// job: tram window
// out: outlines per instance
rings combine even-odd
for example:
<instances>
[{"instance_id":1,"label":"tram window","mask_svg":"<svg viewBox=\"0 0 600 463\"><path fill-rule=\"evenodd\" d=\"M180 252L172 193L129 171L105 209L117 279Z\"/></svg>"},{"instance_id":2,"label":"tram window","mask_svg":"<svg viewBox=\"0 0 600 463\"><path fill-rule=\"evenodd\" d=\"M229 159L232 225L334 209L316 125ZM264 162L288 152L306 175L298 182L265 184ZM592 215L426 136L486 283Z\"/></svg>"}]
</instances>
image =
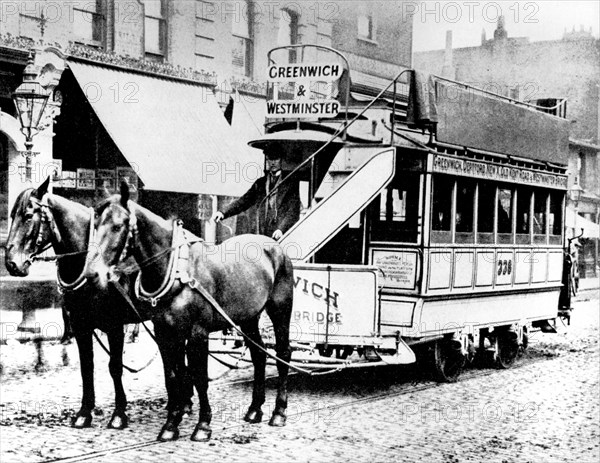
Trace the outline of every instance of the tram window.
<instances>
[{"instance_id":1,"label":"tram window","mask_svg":"<svg viewBox=\"0 0 600 463\"><path fill-rule=\"evenodd\" d=\"M451 227L452 205L454 183L454 179L449 177L438 177L434 179L433 192L432 219L432 231L431 238L433 242L451 242Z\"/></svg>"},{"instance_id":2,"label":"tram window","mask_svg":"<svg viewBox=\"0 0 600 463\"><path fill-rule=\"evenodd\" d=\"M534 213L533 217L534 239L534 243L546 244L546 229L547 207L548 193L539 190L534 192Z\"/></svg>"},{"instance_id":3,"label":"tram window","mask_svg":"<svg viewBox=\"0 0 600 463\"><path fill-rule=\"evenodd\" d=\"M418 234L418 213L420 176L401 173L399 177L392 182L389 187L383 190L378 199L372 206L371 221L371 241L398 242L416 242Z\"/></svg>"},{"instance_id":4,"label":"tram window","mask_svg":"<svg viewBox=\"0 0 600 463\"><path fill-rule=\"evenodd\" d=\"M500 188L498 191L498 236L498 244L508 244L512 243L512 230L513 202L513 192L509 189Z\"/></svg>"},{"instance_id":5,"label":"tram window","mask_svg":"<svg viewBox=\"0 0 600 463\"><path fill-rule=\"evenodd\" d=\"M494 215L496 196L496 187L486 183L479 183L478 190L478 211L477 232L478 243L489 244L494 243Z\"/></svg>"},{"instance_id":6,"label":"tram window","mask_svg":"<svg viewBox=\"0 0 600 463\"><path fill-rule=\"evenodd\" d=\"M390 220L398 222L406 222L406 207L407 191L394 188L390 188L388 189L384 189L380 196L380 220Z\"/></svg>"},{"instance_id":7,"label":"tram window","mask_svg":"<svg viewBox=\"0 0 600 463\"><path fill-rule=\"evenodd\" d=\"M519 188L517 191L516 218L516 240L517 244L530 244L531 208L532 191L528 188Z\"/></svg>"},{"instance_id":8,"label":"tram window","mask_svg":"<svg viewBox=\"0 0 600 463\"><path fill-rule=\"evenodd\" d=\"M562 192L552 192L550 195L550 212L549 216L550 244L561 244L562 242L561 236L563 227L562 224L562 201L564 196Z\"/></svg>"},{"instance_id":9,"label":"tram window","mask_svg":"<svg viewBox=\"0 0 600 463\"><path fill-rule=\"evenodd\" d=\"M475 183L467 180L458 180L457 185L456 213L455 218L456 235L455 240L458 243L474 243L474 209L475 187Z\"/></svg>"}]
</instances>

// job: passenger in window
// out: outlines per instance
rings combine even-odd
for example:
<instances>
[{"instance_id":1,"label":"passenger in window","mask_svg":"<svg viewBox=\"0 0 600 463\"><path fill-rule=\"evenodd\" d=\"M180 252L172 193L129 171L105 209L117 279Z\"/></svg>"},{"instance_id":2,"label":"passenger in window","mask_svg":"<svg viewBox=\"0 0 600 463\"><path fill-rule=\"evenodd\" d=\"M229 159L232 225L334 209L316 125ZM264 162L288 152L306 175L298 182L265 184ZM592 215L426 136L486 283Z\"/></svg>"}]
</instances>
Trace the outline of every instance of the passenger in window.
<instances>
[{"instance_id":1,"label":"passenger in window","mask_svg":"<svg viewBox=\"0 0 600 463\"><path fill-rule=\"evenodd\" d=\"M511 223L509 215L507 211L500 205L498 209L498 233L511 233Z\"/></svg>"},{"instance_id":2,"label":"passenger in window","mask_svg":"<svg viewBox=\"0 0 600 463\"><path fill-rule=\"evenodd\" d=\"M543 213L535 213L533 217L534 221L533 226L534 224L534 234L545 234L544 215Z\"/></svg>"}]
</instances>

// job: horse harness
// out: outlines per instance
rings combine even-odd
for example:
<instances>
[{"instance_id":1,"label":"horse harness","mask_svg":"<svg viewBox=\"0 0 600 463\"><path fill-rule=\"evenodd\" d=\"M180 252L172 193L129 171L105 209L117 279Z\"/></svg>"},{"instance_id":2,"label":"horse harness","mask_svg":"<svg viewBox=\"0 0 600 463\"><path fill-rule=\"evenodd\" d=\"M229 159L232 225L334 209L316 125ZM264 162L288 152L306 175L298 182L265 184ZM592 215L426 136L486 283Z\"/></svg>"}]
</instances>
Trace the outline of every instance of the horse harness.
<instances>
[{"instance_id":1,"label":"horse harness","mask_svg":"<svg viewBox=\"0 0 600 463\"><path fill-rule=\"evenodd\" d=\"M173 220L173 229L172 244L170 250L172 250L168 263L167 272L163 281L159 288L152 292L145 291L142 286L141 279L142 275L141 270L135 281L134 288L135 294L138 299L150 303L152 307L156 307L160 300L170 292L176 280L178 280L183 284L188 284L193 280L190 276L188 271L190 251L189 253L190 245L204 241L196 237L188 231L183 228L183 223L180 219ZM131 236L135 236L136 230Z\"/></svg>"},{"instance_id":2,"label":"horse harness","mask_svg":"<svg viewBox=\"0 0 600 463\"><path fill-rule=\"evenodd\" d=\"M34 198L30 198L31 202L39 206L41 210L41 221L49 226L55 243L62 243L62 237L52 213L52 209L48 202L48 198L45 193L41 199ZM57 266L57 271L56 275L58 288L60 292L71 291L75 291L83 287L87 280L84 275L85 267L78 277L71 283L65 282L61 277ZM88 243L88 250L79 252L61 254L52 258L53 261L67 256L88 253L90 244L93 240L94 234L94 211L92 207L88 208L90 213L90 217ZM40 260L49 260L51 259L36 257L53 245L52 242L50 244L41 249L37 249L30 257L31 261ZM36 249L41 246L43 238L42 227L40 227L36 239Z\"/></svg>"},{"instance_id":3,"label":"horse harness","mask_svg":"<svg viewBox=\"0 0 600 463\"><path fill-rule=\"evenodd\" d=\"M224 319L239 335L262 351L269 357L305 375L314 375L315 373L292 364L281 359L257 343L241 330L213 297L195 278L191 277L187 271L189 260L189 247L195 243L204 241L200 238L196 237L183 228L183 221L176 219L173 223L173 231L172 246L151 257L144 262L138 265L140 272L135 284L135 294L138 299L149 302L155 307L163 297L167 295L172 288L175 280L179 279L180 283L188 286L193 290L198 292ZM141 272L143 266L170 251L176 251L171 253L168 272L160 288L152 293L147 293L141 286ZM129 201L126 208L119 206L129 214L129 225L128 238L121 256L133 247L132 242L138 236L137 219ZM158 343L154 335L144 322L128 294L115 277L110 280L140 319L141 323L154 341ZM341 367L331 371L338 371Z\"/></svg>"}]
</instances>

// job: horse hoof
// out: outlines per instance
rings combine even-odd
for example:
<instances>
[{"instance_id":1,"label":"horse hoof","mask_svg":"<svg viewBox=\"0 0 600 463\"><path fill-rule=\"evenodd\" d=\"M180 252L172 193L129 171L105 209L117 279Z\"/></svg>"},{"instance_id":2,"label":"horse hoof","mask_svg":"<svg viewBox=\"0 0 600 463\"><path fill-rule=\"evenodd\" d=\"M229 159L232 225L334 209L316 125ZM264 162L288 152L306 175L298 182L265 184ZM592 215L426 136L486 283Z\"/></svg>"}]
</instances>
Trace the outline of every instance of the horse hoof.
<instances>
[{"instance_id":1,"label":"horse hoof","mask_svg":"<svg viewBox=\"0 0 600 463\"><path fill-rule=\"evenodd\" d=\"M191 437L191 440L197 442L205 442L211 439L212 431L207 423L199 423L196 427Z\"/></svg>"},{"instance_id":2,"label":"horse hoof","mask_svg":"<svg viewBox=\"0 0 600 463\"><path fill-rule=\"evenodd\" d=\"M91 427L92 420L92 416L78 415L73 419L72 423L72 427L75 428L79 429Z\"/></svg>"},{"instance_id":3,"label":"horse hoof","mask_svg":"<svg viewBox=\"0 0 600 463\"><path fill-rule=\"evenodd\" d=\"M127 428L128 424L128 419L126 415L124 414L113 414L113 415L107 427L111 429L121 430Z\"/></svg>"},{"instance_id":4,"label":"horse hoof","mask_svg":"<svg viewBox=\"0 0 600 463\"><path fill-rule=\"evenodd\" d=\"M157 438L158 441L165 442L174 441L178 439L179 435L179 430L177 429L172 431L163 429Z\"/></svg>"},{"instance_id":5,"label":"horse hoof","mask_svg":"<svg viewBox=\"0 0 600 463\"><path fill-rule=\"evenodd\" d=\"M244 418L245 421L251 423L258 423L262 422L263 412L259 410L249 410L246 414Z\"/></svg>"},{"instance_id":6,"label":"horse hoof","mask_svg":"<svg viewBox=\"0 0 600 463\"><path fill-rule=\"evenodd\" d=\"M273 414L269 422L269 425L272 426L277 427L281 427L285 426L286 422L286 417L283 415L277 414Z\"/></svg>"}]
</instances>

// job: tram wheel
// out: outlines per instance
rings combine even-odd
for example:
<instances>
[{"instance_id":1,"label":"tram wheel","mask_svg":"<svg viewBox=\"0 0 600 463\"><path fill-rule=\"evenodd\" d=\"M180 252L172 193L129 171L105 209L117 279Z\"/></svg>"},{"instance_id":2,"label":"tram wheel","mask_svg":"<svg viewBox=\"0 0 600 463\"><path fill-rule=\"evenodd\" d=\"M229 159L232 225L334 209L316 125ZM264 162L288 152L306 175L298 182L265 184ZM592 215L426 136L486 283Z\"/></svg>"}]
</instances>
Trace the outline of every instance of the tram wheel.
<instances>
[{"instance_id":1,"label":"tram wheel","mask_svg":"<svg viewBox=\"0 0 600 463\"><path fill-rule=\"evenodd\" d=\"M340 347L336 348L336 358L341 359L346 359L352 354L354 350L354 346L342 346L344 347Z\"/></svg>"},{"instance_id":2,"label":"tram wheel","mask_svg":"<svg viewBox=\"0 0 600 463\"><path fill-rule=\"evenodd\" d=\"M508 330L502 330L497 333L495 337L496 346L495 365L497 369L508 369L513 365L518 355L519 347L516 333Z\"/></svg>"},{"instance_id":3,"label":"tram wheel","mask_svg":"<svg viewBox=\"0 0 600 463\"><path fill-rule=\"evenodd\" d=\"M433 373L434 379L440 382L456 382L467 360L461 351L459 344L448 339L441 339L434 342L431 348L431 352L433 365Z\"/></svg>"},{"instance_id":4,"label":"tram wheel","mask_svg":"<svg viewBox=\"0 0 600 463\"><path fill-rule=\"evenodd\" d=\"M324 357L331 357L334 351L334 349L332 346L328 346L326 347L323 345L319 345L317 348L320 355Z\"/></svg>"}]
</instances>

